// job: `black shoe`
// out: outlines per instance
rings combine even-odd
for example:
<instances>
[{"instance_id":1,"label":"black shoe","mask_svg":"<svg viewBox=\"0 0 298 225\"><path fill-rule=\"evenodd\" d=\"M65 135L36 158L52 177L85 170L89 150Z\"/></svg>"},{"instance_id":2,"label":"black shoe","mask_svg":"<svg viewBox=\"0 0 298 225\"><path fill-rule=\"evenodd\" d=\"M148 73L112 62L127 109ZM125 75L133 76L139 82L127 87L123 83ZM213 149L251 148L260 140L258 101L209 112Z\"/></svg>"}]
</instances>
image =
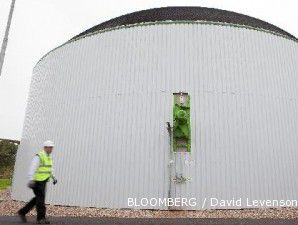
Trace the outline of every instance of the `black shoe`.
<instances>
[{"instance_id":1,"label":"black shoe","mask_svg":"<svg viewBox=\"0 0 298 225\"><path fill-rule=\"evenodd\" d=\"M50 221L46 219L39 219L41 220L37 220L37 224L50 224Z\"/></svg>"},{"instance_id":2,"label":"black shoe","mask_svg":"<svg viewBox=\"0 0 298 225\"><path fill-rule=\"evenodd\" d=\"M26 223L27 221L26 216L19 211L17 213L20 219L23 223Z\"/></svg>"}]
</instances>

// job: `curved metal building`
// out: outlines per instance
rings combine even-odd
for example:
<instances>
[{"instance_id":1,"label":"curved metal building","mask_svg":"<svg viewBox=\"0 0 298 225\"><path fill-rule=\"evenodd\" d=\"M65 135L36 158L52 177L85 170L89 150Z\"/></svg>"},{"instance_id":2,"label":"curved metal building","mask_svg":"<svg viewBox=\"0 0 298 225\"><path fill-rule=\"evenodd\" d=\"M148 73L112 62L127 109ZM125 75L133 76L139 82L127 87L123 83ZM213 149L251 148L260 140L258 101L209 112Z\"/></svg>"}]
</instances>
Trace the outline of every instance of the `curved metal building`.
<instances>
[{"instance_id":1,"label":"curved metal building","mask_svg":"<svg viewBox=\"0 0 298 225\"><path fill-rule=\"evenodd\" d=\"M30 190L25 188L27 170L32 157L41 147L44 140L51 139L57 144L53 154L59 185L48 189L47 202L51 204L115 208L128 208L128 198L135 198L137 202L142 198L196 198L198 203L195 207L183 206L179 209L238 208L234 206L213 206L208 199L215 198L222 200L242 199L259 200L277 200L298 199L298 50L297 39L290 34L266 22L233 12L199 7L166 7L136 12L113 19L87 30L45 55L34 68L21 142L17 156L12 193L14 199L27 201L31 195ZM173 121L173 95L177 92L187 92L191 98L190 103L191 151L173 152L171 148L171 139L166 124ZM168 209L166 206L136 205L132 208ZM252 207L244 204L240 208Z\"/></svg>"}]
</instances>

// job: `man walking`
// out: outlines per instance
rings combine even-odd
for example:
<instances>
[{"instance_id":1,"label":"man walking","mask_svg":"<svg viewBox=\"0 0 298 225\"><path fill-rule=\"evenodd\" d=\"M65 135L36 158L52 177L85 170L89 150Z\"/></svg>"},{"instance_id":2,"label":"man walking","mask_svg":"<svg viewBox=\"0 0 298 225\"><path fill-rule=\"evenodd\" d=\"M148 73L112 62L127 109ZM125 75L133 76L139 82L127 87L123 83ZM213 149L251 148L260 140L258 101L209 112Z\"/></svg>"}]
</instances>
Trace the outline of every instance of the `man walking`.
<instances>
[{"instance_id":1,"label":"man walking","mask_svg":"<svg viewBox=\"0 0 298 225\"><path fill-rule=\"evenodd\" d=\"M57 182L57 180L54 176L53 163L51 155L55 144L51 141L45 141L43 150L36 154L31 163L28 176L29 180L28 187L32 189L34 193L35 197L30 200L25 206L18 211L18 215L25 224L27 220L25 215L36 205L37 217L37 224L49 224L50 222L45 218L46 212L45 202L46 184L50 178L52 178L54 186Z\"/></svg>"}]
</instances>

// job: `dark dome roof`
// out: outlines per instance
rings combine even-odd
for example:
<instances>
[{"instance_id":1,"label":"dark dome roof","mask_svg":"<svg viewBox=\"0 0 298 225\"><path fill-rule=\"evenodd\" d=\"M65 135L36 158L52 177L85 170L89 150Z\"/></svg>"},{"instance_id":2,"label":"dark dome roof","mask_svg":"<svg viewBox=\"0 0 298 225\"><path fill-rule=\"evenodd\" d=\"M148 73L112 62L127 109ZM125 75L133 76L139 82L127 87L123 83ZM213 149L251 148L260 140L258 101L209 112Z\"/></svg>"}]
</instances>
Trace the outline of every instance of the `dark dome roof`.
<instances>
[{"instance_id":1,"label":"dark dome roof","mask_svg":"<svg viewBox=\"0 0 298 225\"><path fill-rule=\"evenodd\" d=\"M281 29L271 24L261 20L252 17L237 13L229 11L211 8L199 7L166 7L162 8L156 8L145 10L135 12L118 17L102 23L91 28L72 38L71 40L76 39L82 36L87 35L94 32L102 30L116 27L126 25L149 22L168 21L202 21L217 22L234 24L247 26L255 28L262 29L282 35L289 38L297 40L296 37Z\"/></svg>"}]
</instances>

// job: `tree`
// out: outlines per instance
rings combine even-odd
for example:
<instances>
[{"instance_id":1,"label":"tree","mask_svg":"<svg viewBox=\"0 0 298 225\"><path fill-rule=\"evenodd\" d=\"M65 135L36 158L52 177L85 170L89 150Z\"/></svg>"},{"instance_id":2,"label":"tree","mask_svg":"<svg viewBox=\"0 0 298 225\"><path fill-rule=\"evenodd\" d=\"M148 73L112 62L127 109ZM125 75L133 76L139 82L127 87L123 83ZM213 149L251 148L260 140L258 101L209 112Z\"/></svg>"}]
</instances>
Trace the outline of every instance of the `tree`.
<instances>
[{"instance_id":1,"label":"tree","mask_svg":"<svg viewBox=\"0 0 298 225\"><path fill-rule=\"evenodd\" d=\"M0 175L3 175L4 172L6 172L5 175L8 176L6 171L10 171L9 177L10 175L11 177L13 169L18 146L17 144L8 140L0 140Z\"/></svg>"}]
</instances>

